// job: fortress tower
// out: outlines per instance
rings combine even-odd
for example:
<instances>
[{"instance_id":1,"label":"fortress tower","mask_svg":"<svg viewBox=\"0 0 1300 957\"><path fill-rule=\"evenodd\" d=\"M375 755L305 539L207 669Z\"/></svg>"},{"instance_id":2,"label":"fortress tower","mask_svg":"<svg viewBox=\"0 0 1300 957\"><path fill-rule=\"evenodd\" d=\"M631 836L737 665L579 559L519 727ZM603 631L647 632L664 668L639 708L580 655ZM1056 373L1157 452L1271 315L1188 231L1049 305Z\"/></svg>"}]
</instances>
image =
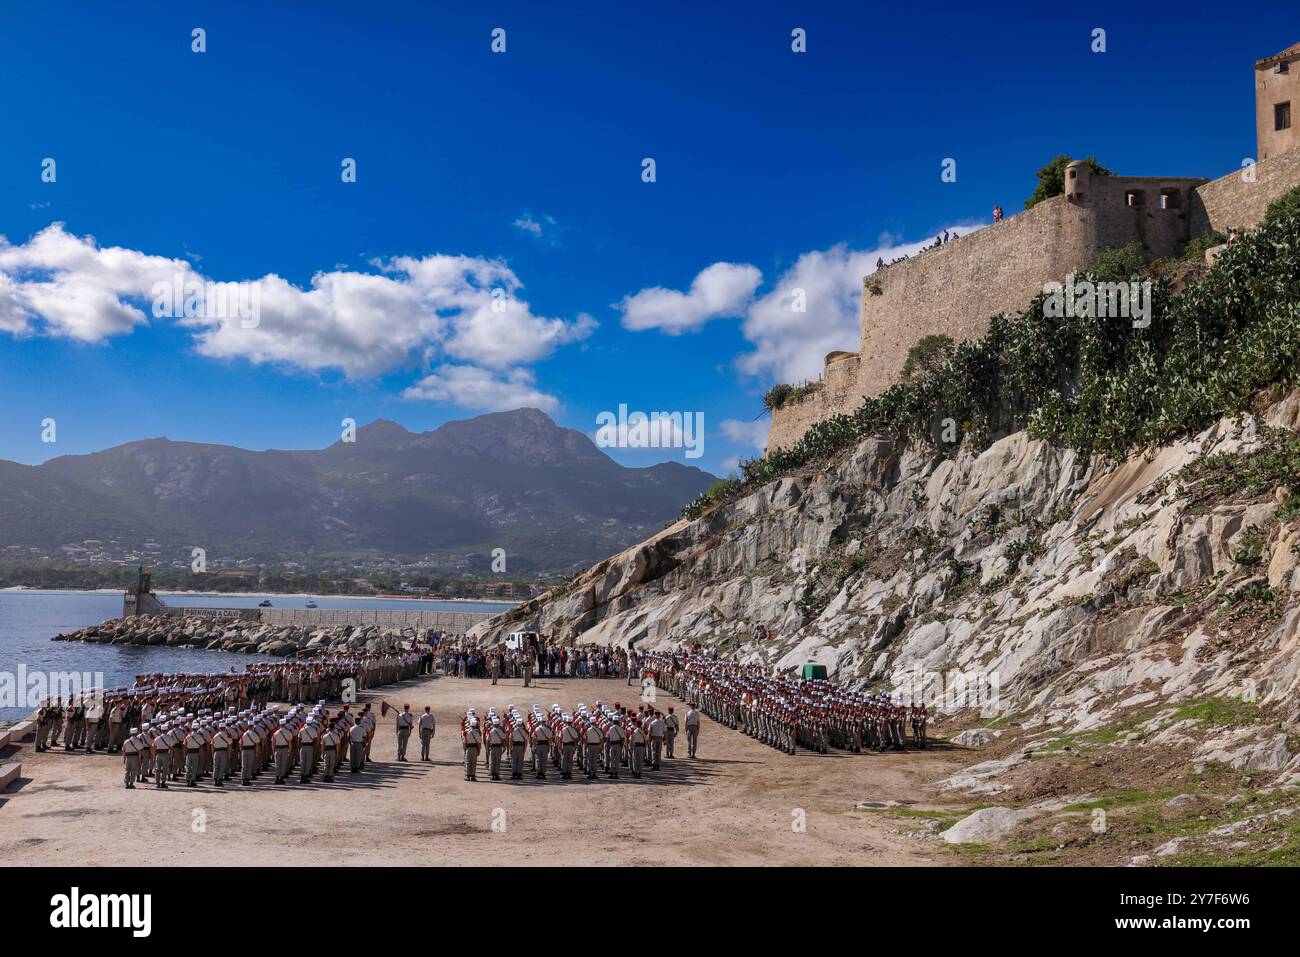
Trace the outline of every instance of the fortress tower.
<instances>
[{"instance_id":1,"label":"fortress tower","mask_svg":"<svg viewBox=\"0 0 1300 957\"><path fill-rule=\"evenodd\" d=\"M1137 244L1148 260L1180 256L1189 241L1210 231L1251 227L1260 221L1269 203L1300 183L1300 153L1291 117L1293 105L1300 109L1300 43L1254 65L1258 163L1247 158L1240 168L1212 182L1199 178L1098 175L1084 162L1072 162L1065 171L1064 192L1016 215L864 277L858 352L833 352L826 357L822 384L772 412L767 448L789 448L814 424L831 416L855 412L865 397L877 394L896 382L910 349L925 336L945 335L959 342L984 336L993 315L1023 310L1047 283L1064 281L1070 273L1085 270L1101 251Z\"/></svg>"},{"instance_id":2,"label":"fortress tower","mask_svg":"<svg viewBox=\"0 0 1300 957\"><path fill-rule=\"evenodd\" d=\"M1297 143L1297 134L1293 119L1293 110L1300 110L1300 44L1296 44L1283 51L1255 64L1256 114L1258 157L1263 160L1293 148Z\"/></svg>"}]
</instances>

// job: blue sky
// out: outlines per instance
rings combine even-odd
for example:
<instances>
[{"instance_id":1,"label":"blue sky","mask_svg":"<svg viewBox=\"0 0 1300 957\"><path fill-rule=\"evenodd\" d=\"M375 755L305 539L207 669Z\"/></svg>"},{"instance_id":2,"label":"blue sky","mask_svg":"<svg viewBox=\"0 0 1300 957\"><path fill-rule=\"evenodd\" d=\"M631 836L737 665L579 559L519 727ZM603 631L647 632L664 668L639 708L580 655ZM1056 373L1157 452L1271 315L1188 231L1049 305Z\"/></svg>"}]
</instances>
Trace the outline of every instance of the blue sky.
<instances>
[{"instance_id":1,"label":"blue sky","mask_svg":"<svg viewBox=\"0 0 1300 957\"><path fill-rule=\"evenodd\" d=\"M824 352L857 346L856 300L862 272L881 250L925 242L946 225L962 230L987 222L995 201L1014 213L1033 188L1034 170L1057 153L1092 154L1120 173L1221 176L1255 153L1251 63L1300 40L1295 4L1261 3L1234 17L1216 3L1145 13L1128 4L980 6L964 4L510 4L0 3L0 236L0 457L30 463L152 436L265 448L318 448L338 439L341 419L393 418L415 431L520 401L545 407L561 424L594 434L598 412L618 409L703 411L707 432L702 466L719 472L753 453L765 388L818 373ZM154 317L147 290L164 275L256 284L262 292L258 325ZM627 465L683 457L682 450L610 450ZM791 314L789 291L808 289L808 313ZM807 53L791 52L792 29L807 30ZM1107 30L1105 54L1089 50L1094 27ZM57 421L57 443L41 443L44 418ZM957 182L941 182L941 162L957 160ZM341 181L342 159L356 159L356 183ZM192 29L206 30L206 53L192 52ZM656 182L642 182L643 158L655 159ZM505 53L490 50L496 27L506 30ZM55 160L55 182L42 182L44 159ZM503 312L491 310L490 290L503 289Z\"/></svg>"}]
</instances>

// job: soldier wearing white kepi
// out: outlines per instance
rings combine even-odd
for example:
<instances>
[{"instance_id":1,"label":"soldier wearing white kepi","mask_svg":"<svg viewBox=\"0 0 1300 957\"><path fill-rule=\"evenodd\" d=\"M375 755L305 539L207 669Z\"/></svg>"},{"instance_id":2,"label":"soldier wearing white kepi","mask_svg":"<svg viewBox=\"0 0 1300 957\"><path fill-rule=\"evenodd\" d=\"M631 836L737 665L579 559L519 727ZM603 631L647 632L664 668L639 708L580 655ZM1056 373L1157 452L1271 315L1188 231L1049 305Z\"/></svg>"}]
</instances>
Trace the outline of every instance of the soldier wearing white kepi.
<instances>
[{"instance_id":1,"label":"soldier wearing white kepi","mask_svg":"<svg viewBox=\"0 0 1300 957\"><path fill-rule=\"evenodd\" d=\"M532 744L536 778L540 780L546 778L545 769L549 751L553 736L550 726L543 721L538 721L533 731L533 737Z\"/></svg>"},{"instance_id":2,"label":"soldier wearing white kepi","mask_svg":"<svg viewBox=\"0 0 1300 957\"><path fill-rule=\"evenodd\" d=\"M421 745L421 761L431 761L430 752L431 743L436 729L436 723L430 707L426 705L423 713L420 717L418 726Z\"/></svg>"},{"instance_id":3,"label":"soldier wearing white kepi","mask_svg":"<svg viewBox=\"0 0 1300 957\"><path fill-rule=\"evenodd\" d=\"M288 727L287 719L281 718L279 725L272 735L272 742L274 747L276 776L275 783L279 784L286 783L290 768L290 751L293 736Z\"/></svg>"},{"instance_id":4,"label":"soldier wearing white kepi","mask_svg":"<svg viewBox=\"0 0 1300 957\"><path fill-rule=\"evenodd\" d=\"M559 737L559 745L561 752L561 777L566 780L571 779L572 775L575 751L579 740L578 730L574 727L571 715L565 713Z\"/></svg>"},{"instance_id":5,"label":"soldier wearing white kepi","mask_svg":"<svg viewBox=\"0 0 1300 957\"><path fill-rule=\"evenodd\" d=\"M155 789L167 789L167 779L170 773L171 740L169 728L164 724L159 730L152 743L155 767Z\"/></svg>"},{"instance_id":6,"label":"soldier wearing white kepi","mask_svg":"<svg viewBox=\"0 0 1300 957\"><path fill-rule=\"evenodd\" d=\"M619 778L619 770L621 762L622 750L625 734L623 727L616 721L610 721L606 731L607 751L607 776L614 779Z\"/></svg>"},{"instance_id":7,"label":"soldier wearing white kepi","mask_svg":"<svg viewBox=\"0 0 1300 957\"><path fill-rule=\"evenodd\" d=\"M200 725L198 721L191 722L189 733L184 737L186 785L190 787L196 787L202 768L202 759L205 740L200 730Z\"/></svg>"},{"instance_id":8,"label":"soldier wearing white kepi","mask_svg":"<svg viewBox=\"0 0 1300 957\"><path fill-rule=\"evenodd\" d=\"M525 730L519 720L513 720L509 736L511 763L511 780L522 780L524 756L527 739Z\"/></svg>"},{"instance_id":9,"label":"soldier wearing white kepi","mask_svg":"<svg viewBox=\"0 0 1300 957\"><path fill-rule=\"evenodd\" d=\"M250 721L241 737L241 787L251 784L256 773L259 760L258 750L260 741L260 737L255 724Z\"/></svg>"},{"instance_id":10,"label":"soldier wearing white kepi","mask_svg":"<svg viewBox=\"0 0 1300 957\"><path fill-rule=\"evenodd\" d=\"M229 774L229 763L230 749L234 746L234 742L229 723L224 723L214 733L211 740L213 764L213 784L220 788Z\"/></svg>"},{"instance_id":11,"label":"soldier wearing white kepi","mask_svg":"<svg viewBox=\"0 0 1300 957\"><path fill-rule=\"evenodd\" d=\"M350 754L350 773L360 773L364 761L364 754L366 739L366 725L359 721L351 727L349 734Z\"/></svg>"},{"instance_id":12,"label":"soldier wearing white kepi","mask_svg":"<svg viewBox=\"0 0 1300 957\"><path fill-rule=\"evenodd\" d=\"M486 733L486 741L488 749L488 768L491 780L500 780L501 759L506 739L505 733L501 726L499 718L493 717Z\"/></svg>"},{"instance_id":13,"label":"soldier wearing white kepi","mask_svg":"<svg viewBox=\"0 0 1300 957\"><path fill-rule=\"evenodd\" d=\"M463 738L465 777L467 781L476 781L477 762L481 738L477 718L466 723L463 732Z\"/></svg>"},{"instance_id":14,"label":"soldier wearing white kepi","mask_svg":"<svg viewBox=\"0 0 1300 957\"><path fill-rule=\"evenodd\" d=\"M157 733L150 723L144 723L141 727L139 737L139 752L140 768L137 783L146 783L153 772L153 753L152 742Z\"/></svg>"},{"instance_id":15,"label":"soldier wearing white kepi","mask_svg":"<svg viewBox=\"0 0 1300 957\"><path fill-rule=\"evenodd\" d=\"M134 789L136 779L139 775L140 761L139 728L131 728L129 737L123 742L122 746L124 765L124 788L129 789Z\"/></svg>"},{"instance_id":16,"label":"soldier wearing white kepi","mask_svg":"<svg viewBox=\"0 0 1300 957\"><path fill-rule=\"evenodd\" d=\"M306 723L299 732L300 764L300 783L309 783L315 769L316 757L316 744L318 729L313 720Z\"/></svg>"},{"instance_id":17,"label":"soldier wearing white kepi","mask_svg":"<svg viewBox=\"0 0 1300 957\"><path fill-rule=\"evenodd\" d=\"M407 703L401 712L397 713L396 722L397 746L397 760L403 762L407 761L406 752L408 743L414 724L414 717L411 713L409 703Z\"/></svg>"},{"instance_id":18,"label":"soldier wearing white kepi","mask_svg":"<svg viewBox=\"0 0 1300 957\"><path fill-rule=\"evenodd\" d=\"M585 761L586 775L588 779L596 780L601 750L604 741L604 734L594 720L589 718L584 732L586 754Z\"/></svg>"},{"instance_id":19,"label":"soldier wearing white kepi","mask_svg":"<svg viewBox=\"0 0 1300 957\"><path fill-rule=\"evenodd\" d=\"M322 777L325 782L333 782L334 772L338 762L338 748L342 739L336 722L330 725L320 738L323 751L323 772Z\"/></svg>"},{"instance_id":20,"label":"soldier wearing white kepi","mask_svg":"<svg viewBox=\"0 0 1300 957\"><path fill-rule=\"evenodd\" d=\"M646 747L646 733L639 723L633 723L631 728L630 739L629 767L633 778L638 779L642 777L642 769L644 762Z\"/></svg>"}]
</instances>

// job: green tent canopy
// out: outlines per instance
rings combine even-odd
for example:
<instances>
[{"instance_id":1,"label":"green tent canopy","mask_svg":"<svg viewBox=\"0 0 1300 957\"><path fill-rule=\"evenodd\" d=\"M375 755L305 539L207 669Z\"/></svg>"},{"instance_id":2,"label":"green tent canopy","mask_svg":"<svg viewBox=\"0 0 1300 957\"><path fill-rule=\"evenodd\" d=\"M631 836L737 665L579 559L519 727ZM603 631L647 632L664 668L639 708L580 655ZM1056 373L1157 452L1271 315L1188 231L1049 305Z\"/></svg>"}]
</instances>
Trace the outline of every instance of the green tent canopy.
<instances>
[{"instance_id":1,"label":"green tent canopy","mask_svg":"<svg viewBox=\"0 0 1300 957\"><path fill-rule=\"evenodd\" d=\"M827 678L827 669L825 665L808 663L801 667L800 677L805 680L823 680Z\"/></svg>"}]
</instances>

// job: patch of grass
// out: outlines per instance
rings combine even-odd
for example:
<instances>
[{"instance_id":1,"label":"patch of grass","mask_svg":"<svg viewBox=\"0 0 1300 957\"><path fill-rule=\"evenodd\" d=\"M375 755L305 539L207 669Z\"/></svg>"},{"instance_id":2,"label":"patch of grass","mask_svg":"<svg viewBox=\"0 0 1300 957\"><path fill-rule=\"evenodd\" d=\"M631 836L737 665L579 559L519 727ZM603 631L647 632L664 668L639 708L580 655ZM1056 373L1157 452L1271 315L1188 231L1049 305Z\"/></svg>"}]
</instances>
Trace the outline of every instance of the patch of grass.
<instances>
[{"instance_id":1,"label":"patch of grass","mask_svg":"<svg viewBox=\"0 0 1300 957\"><path fill-rule=\"evenodd\" d=\"M1173 715L1173 720L1195 719L1217 726L1242 726L1256 722L1260 717L1260 709L1254 704L1237 698L1217 697L1210 697L1190 702L1180 707Z\"/></svg>"},{"instance_id":2,"label":"patch of grass","mask_svg":"<svg viewBox=\"0 0 1300 957\"><path fill-rule=\"evenodd\" d=\"M1158 801L1166 800L1185 791L1172 791L1153 792L1142 790L1120 790L1091 801L1075 803L1062 809L1063 812L1074 812L1089 811L1100 808L1108 811L1120 808L1132 807Z\"/></svg>"},{"instance_id":3,"label":"patch of grass","mask_svg":"<svg viewBox=\"0 0 1300 957\"><path fill-rule=\"evenodd\" d=\"M1238 537L1237 545L1231 556L1235 563L1245 565L1258 565L1262 559L1267 533L1264 529L1257 526L1250 526L1242 531Z\"/></svg>"}]
</instances>

